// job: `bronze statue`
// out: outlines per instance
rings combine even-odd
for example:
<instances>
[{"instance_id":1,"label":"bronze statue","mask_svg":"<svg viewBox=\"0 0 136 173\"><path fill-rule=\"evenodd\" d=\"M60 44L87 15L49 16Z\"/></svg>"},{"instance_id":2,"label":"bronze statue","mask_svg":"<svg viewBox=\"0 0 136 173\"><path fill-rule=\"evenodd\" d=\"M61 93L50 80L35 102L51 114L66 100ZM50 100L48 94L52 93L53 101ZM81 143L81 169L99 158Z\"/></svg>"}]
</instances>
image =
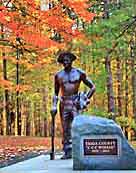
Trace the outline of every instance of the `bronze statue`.
<instances>
[{"instance_id":1,"label":"bronze statue","mask_svg":"<svg viewBox=\"0 0 136 173\"><path fill-rule=\"evenodd\" d=\"M89 104L89 100L95 91L95 86L91 80L86 76L85 72L79 69L72 67L72 62L76 59L75 55L69 52L64 52L59 55L57 59L59 63L63 64L64 68L64 69L56 73L55 78L55 94L53 97L53 102L51 111L51 115L54 116L57 114L57 103L60 97L60 105L59 105L61 121L62 125L63 133L63 142L62 140L64 154L61 159L68 159L72 157L72 151L71 130L71 126L73 118L78 115L78 114L80 110L85 108ZM86 93L80 92L79 91L79 87L81 82L82 82L87 86L91 89ZM60 92L60 96L59 98L59 94Z\"/></svg>"}]
</instances>

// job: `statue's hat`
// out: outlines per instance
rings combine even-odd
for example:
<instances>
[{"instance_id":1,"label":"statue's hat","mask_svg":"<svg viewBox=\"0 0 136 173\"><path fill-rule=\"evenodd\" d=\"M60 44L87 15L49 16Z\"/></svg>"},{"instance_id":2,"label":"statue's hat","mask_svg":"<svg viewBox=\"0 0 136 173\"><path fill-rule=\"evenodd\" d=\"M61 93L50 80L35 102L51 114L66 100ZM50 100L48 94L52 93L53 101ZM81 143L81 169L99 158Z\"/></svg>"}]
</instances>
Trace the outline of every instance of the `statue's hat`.
<instances>
[{"instance_id":1,"label":"statue's hat","mask_svg":"<svg viewBox=\"0 0 136 173\"><path fill-rule=\"evenodd\" d=\"M63 63L63 60L65 56L66 56L72 60L73 62L76 58L76 57L73 53L67 52L61 52L58 57L57 61L60 63Z\"/></svg>"}]
</instances>

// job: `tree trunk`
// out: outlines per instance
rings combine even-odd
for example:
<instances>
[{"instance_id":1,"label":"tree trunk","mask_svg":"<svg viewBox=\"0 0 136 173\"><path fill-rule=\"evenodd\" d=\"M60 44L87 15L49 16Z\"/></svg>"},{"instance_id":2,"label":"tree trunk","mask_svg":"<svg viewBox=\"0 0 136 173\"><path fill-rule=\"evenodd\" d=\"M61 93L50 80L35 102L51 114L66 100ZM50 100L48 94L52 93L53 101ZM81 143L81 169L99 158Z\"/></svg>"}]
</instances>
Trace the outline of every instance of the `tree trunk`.
<instances>
[{"instance_id":1,"label":"tree trunk","mask_svg":"<svg viewBox=\"0 0 136 173\"><path fill-rule=\"evenodd\" d=\"M35 136L36 132L35 123L35 105L32 101L31 104L31 134L30 132L31 136Z\"/></svg>"},{"instance_id":2,"label":"tree trunk","mask_svg":"<svg viewBox=\"0 0 136 173\"><path fill-rule=\"evenodd\" d=\"M21 136L26 136L26 127L27 113L27 104L23 101L21 105Z\"/></svg>"},{"instance_id":3,"label":"tree trunk","mask_svg":"<svg viewBox=\"0 0 136 173\"><path fill-rule=\"evenodd\" d=\"M130 45L131 50L130 48L131 53L130 51L131 61L131 67L132 79L131 77L132 85L132 90L133 94L132 92L133 107L133 113L135 121L136 123L136 72L135 68L136 60L136 33L134 33L134 36L133 34Z\"/></svg>"},{"instance_id":4,"label":"tree trunk","mask_svg":"<svg viewBox=\"0 0 136 173\"><path fill-rule=\"evenodd\" d=\"M116 3L117 8L120 9L121 7L121 3L122 5L121 0L117 0Z\"/></svg>"},{"instance_id":5,"label":"tree trunk","mask_svg":"<svg viewBox=\"0 0 136 173\"><path fill-rule=\"evenodd\" d=\"M113 84L112 74L111 67L111 63L110 58L107 54L107 56L105 60L105 66L107 73L107 90L108 104L108 111L111 115L111 117L114 121L115 119L115 106L114 99Z\"/></svg>"},{"instance_id":6,"label":"tree trunk","mask_svg":"<svg viewBox=\"0 0 136 173\"><path fill-rule=\"evenodd\" d=\"M96 58L92 57L92 65L93 71L93 75L96 76L96 72L95 59ZM93 98L93 104L96 108L96 97L94 93Z\"/></svg>"},{"instance_id":7,"label":"tree trunk","mask_svg":"<svg viewBox=\"0 0 136 173\"><path fill-rule=\"evenodd\" d=\"M5 89L4 92L4 100L3 98L4 103L3 106L4 104L3 111L3 127L4 125L3 134L5 135L9 135L9 125L10 127L9 118L9 107L8 109L9 103L9 94L7 89ZM7 61L5 57L5 53L3 49L2 55L3 61L3 79L6 80L7 80ZM1 35L2 39L4 39L4 33L3 35L4 29L3 25L1 25L1 30L2 34Z\"/></svg>"},{"instance_id":8,"label":"tree trunk","mask_svg":"<svg viewBox=\"0 0 136 173\"><path fill-rule=\"evenodd\" d=\"M26 136L30 136L31 134L31 115L30 117L31 113L31 109L29 109L31 106L31 104L28 100L27 107L27 111L26 116L27 114L26 127Z\"/></svg>"},{"instance_id":9,"label":"tree trunk","mask_svg":"<svg viewBox=\"0 0 136 173\"><path fill-rule=\"evenodd\" d=\"M109 4L109 0L103 0L104 3L103 10L104 11L103 16L104 19L108 19L109 17L109 10L108 6Z\"/></svg>"},{"instance_id":10,"label":"tree trunk","mask_svg":"<svg viewBox=\"0 0 136 173\"><path fill-rule=\"evenodd\" d=\"M42 118L43 124L43 129L42 136L48 137L47 136L47 117L46 119L47 111L47 102L48 94L48 90L46 87L42 89L42 93L43 97L42 102L42 111L45 115L46 116Z\"/></svg>"},{"instance_id":11,"label":"tree trunk","mask_svg":"<svg viewBox=\"0 0 136 173\"><path fill-rule=\"evenodd\" d=\"M132 38L130 44L130 49L131 65L131 74L132 78L131 76L132 88L132 99L133 103L132 105L134 120L136 124L136 69L135 71L136 67L135 69L136 59L136 29L135 31L132 35ZM136 136L136 130L134 133L134 136Z\"/></svg>"},{"instance_id":12,"label":"tree trunk","mask_svg":"<svg viewBox=\"0 0 136 173\"><path fill-rule=\"evenodd\" d=\"M51 0L40 0L40 6L42 11L48 11L46 10L50 9L54 7L54 2Z\"/></svg>"},{"instance_id":13,"label":"tree trunk","mask_svg":"<svg viewBox=\"0 0 136 173\"><path fill-rule=\"evenodd\" d=\"M40 104L39 103L35 103L35 125L36 133L35 131L36 135L35 133L36 136L40 136Z\"/></svg>"},{"instance_id":14,"label":"tree trunk","mask_svg":"<svg viewBox=\"0 0 136 173\"><path fill-rule=\"evenodd\" d=\"M111 66L111 61L110 56L108 52L108 49L107 52L107 56L105 58L105 67L107 74L107 89L108 105L108 111L110 115L110 116L114 121L115 119L115 106L114 99L113 84L113 80ZM103 17L104 19L108 19L109 17L109 0L103 0L104 4L104 12Z\"/></svg>"},{"instance_id":15,"label":"tree trunk","mask_svg":"<svg viewBox=\"0 0 136 173\"><path fill-rule=\"evenodd\" d=\"M122 68L122 63L120 57L117 57L116 62L117 60L117 101L118 115L121 116L122 116L122 70L121 66Z\"/></svg>"},{"instance_id":16,"label":"tree trunk","mask_svg":"<svg viewBox=\"0 0 136 173\"><path fill-rule=\"evenodd\" d=\"M125 113L124 113L126 118L127 116L128 118L128 113L129 99L129 81L128 83L129 77L129 72L128 74L129 70L129 67L128 69L129 65L127 57L125 60ZM127 137L128 140L128 132L126 128L125 132L125 136Z\"/></svg>"},{"instance_id":17,"label":"tree trunk","mask_svg":"<svg viewBox=\"0 0 136 173\"><path fill-rule=\"evenodd\" d=\"M129 98L129 89L128 91L129 87L127 86L129 86L128 79L129 81L129 76L128 72L129 72L128 68L129 64L128 65L128 61L126 58L125 63L125 117L128 117L128 112Z\"/></svg>"}]
</instances>

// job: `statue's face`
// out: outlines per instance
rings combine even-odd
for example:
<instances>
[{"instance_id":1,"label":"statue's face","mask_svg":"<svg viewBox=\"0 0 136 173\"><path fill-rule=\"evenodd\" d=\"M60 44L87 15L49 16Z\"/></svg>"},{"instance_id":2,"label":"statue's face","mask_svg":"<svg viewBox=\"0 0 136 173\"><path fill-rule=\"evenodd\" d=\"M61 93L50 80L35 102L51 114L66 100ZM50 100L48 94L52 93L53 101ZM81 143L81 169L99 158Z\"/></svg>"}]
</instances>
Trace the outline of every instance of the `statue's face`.
<instances>
[{"instance_id":1,"label":"statue's face","mask_svg":"<svg viewBox=\"0 0 136 173\"><path fill-rule=\"evenodd\" d=\"M67 56L65 56L63 60L63 64L64 68L68 68L71 67L72 63L72 60Z\"/></svg>"}]
</instances>

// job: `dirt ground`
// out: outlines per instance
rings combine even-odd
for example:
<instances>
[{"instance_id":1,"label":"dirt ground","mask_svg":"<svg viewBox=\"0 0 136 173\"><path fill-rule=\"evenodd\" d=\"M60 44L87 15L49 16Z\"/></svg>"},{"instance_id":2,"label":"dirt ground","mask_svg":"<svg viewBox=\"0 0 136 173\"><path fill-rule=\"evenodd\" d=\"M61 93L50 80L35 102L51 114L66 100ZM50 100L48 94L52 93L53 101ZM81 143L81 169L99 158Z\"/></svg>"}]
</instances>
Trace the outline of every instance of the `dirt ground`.
<instances>
[{"instance_id":1,"label":"dirt ground","mask_svg":"<svg viewBox=\"0 0 136 173\"><path fill-rule=\"evenodd\" d=\"M2 163L7 162L17 159L15 158L24 158L29 156L29 157L43 153L50 152L51 148L51 140L50 138L40 137L32 137L16 136L18 137L12 136L0 136L0 164L4 164ZM61 150L62 146L61 145L61 139L57 138L55 138L55 149L56 151Z\"/></svg>"}]
</instances>

